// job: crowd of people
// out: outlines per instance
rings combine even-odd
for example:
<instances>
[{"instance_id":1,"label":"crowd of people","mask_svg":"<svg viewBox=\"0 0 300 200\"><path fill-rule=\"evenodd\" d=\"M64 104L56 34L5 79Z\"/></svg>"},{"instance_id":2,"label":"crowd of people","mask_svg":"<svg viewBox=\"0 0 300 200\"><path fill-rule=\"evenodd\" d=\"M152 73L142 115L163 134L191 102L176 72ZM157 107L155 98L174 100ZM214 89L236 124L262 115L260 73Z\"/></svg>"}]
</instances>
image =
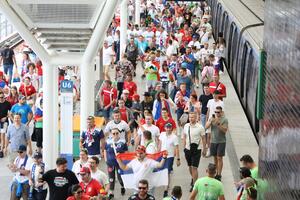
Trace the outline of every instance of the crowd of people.
<instances>
[{"instance_id":1,"label":"crowd of people","mask_svg":"<svg viewBox=\"0 0 300 200\"><path fill-rule=\"evenodd\" d=\"M113 199L115 194L115 183L116 175L121 187L121 196L126 194L126 185L122 179L120 171L132 170L135 176L136 192L128 199L135 200L147 200L164 198L166 200L181 199L183 192L191 192L190 199L225 199L222 181L223 158L225 154L228 125L224 103L226 96L226 87L220 80L220 76L223 72L223 58L225 43L221 33L214 43L212 36L211 10L205 1L190 3L167 2L160 0L141 0L140 26L133 23L134 1L128 1L129 19L127 34L128 40L124 53L120 51L120 38L119 21L116 16L108 29L102 50L104 75L105 79L99 91L98 113L106 119L102 129L96 127L94 115L87 118L87 129L80 134L80 158L73 163L72 169L67 169L67 160L63 158L56 158L56 169L48 169L43 162L42 140L43 131L42 63L28 47L23 48L22 67L17 63L14 51L7 46L1 53L1 62L4 72L0 71L0 108L1 142L0 157L9 156L9 169L15 173L11 189L11 199L45 199L48 191L51 200ZM240 170L241 180L236 185L238 193L237 199L252 200L257 199L257 167L249 154L240 158L243 166ZM180 167L183 155L186 160L191 180L190 191L182 191L181 186L174 186L171 191L174 161ZM164 166L168 169L168 183L160 197L154 197L155 185L145 178L150 172ZM66 66L59 69L59 80L70 79L74 81L74 101L80 100L78 94L80 89L78 73L78 68ZM198 178L198 168L201 156L214 158L214 164L209 164L206 170L207 177ZM125 165L117 155L131 151L136 151L136 158ZM159 162L146 157L159 152L165 152ZM146 87L135 83L133 78L145 80ZM107 172L101 171L98 164L104 161L107 167ZM32 141L36 142L37 150L33 152ZM142 94L137 93L140 87L146 91ZM142 70L143 74L139 78L137 70ZM180 142L183 149L181 153Z\"/></svg>"}]
</instances>

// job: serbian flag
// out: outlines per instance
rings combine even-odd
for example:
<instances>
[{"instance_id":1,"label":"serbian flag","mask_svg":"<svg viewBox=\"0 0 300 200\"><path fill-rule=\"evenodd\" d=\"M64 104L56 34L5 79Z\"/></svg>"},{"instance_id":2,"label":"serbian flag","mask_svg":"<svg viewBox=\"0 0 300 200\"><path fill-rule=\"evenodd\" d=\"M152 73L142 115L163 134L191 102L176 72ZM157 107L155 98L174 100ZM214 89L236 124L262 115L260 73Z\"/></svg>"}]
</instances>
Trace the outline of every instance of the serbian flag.
<instances>
[{"instance_id":1,"label":"serbian flag","mask_svg":"<svg viewBox=\"0 0 300 200\"><path fill-rule=\"evenodd\" d=\"M141 165L141 163L142 162L137 161L137 157L135 152L125 153L118 154L117 157L126 165L127 165L132 161L131 165L132 164L136 166L140 166L133 171L133 168L126 171L120 170L119 172L121 176L124 183L124 187L128 189L137 189L137 187L139 180L144 179L148 180L149 184L149 188L163 186L167 186L168 184L168 171L166 162L165 162L163 167L161 168L157 168L153 167L154 162L155 163L159 163L163 158L163 154L167 152L166 151L162 151L154 154L147 154L144 160Z\"/></svg>"}]
</instances>

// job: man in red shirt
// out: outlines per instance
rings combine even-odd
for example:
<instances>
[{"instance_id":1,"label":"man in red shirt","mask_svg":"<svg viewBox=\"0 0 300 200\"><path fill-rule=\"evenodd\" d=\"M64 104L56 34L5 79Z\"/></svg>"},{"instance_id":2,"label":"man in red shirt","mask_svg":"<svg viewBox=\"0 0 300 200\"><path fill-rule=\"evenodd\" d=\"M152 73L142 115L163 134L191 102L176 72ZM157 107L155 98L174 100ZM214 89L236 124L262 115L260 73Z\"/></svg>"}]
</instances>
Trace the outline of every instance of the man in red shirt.
<instances>
[{"instance_id":1,"label":"man in red shirt","mask_svg":"<svg viewBox=\"0 0 300 200\"><path fill-rule=\"evenodd\" d=\"M106 80L105 79L104 84L100 92L100 106L103 110L103 115L105 119L105 121L107 124L109 120L113 110L115 107L116 106L117 92L116 88L114 88L112 87L112 83L110 80Z\"/></svg>"},{"instance_id":2,"label":"man in red shirt","mask_svg":"<svg viewBox=\"0 0 300 200\"><path fill-rule=\"evenodd\" d=\"M212 81L209 85L210 92L212 95L215 91L215 90L219 91L220 94L218 96L219 99L224 100L222 99L226 97L226 89L225 85L220 82L219 81L219 74L215 74L213 77L213 83Z\"/></svg>"},{"instance_id":3,"label":"man in red shirt","mask_svg":"<svg viewBox=\"0 0 300 200\"><path fill-rule=\"evenodd\" d=\"M31 85L31 81L30 77L26 76L24 79L24 84L21 85L19 89L19 92L26 97L27 100L34 100L34 99L36 95L36 90L32 84ZM28 104L30 104L29 102Z\"/></svg>"},{"instance_id":4,"label":"man in red shirt","mask_svg":"<svg viewBox=\"0 0 300 200\"><path fill-rule=\"evenodd\" d=\"M137 86L135 82L133 80L132 74L130 73L129 72L126 76L126 81L124 83L124 90L128 90L129 92L129 99L132 100L133 95L137 93Z\"/></svg>"},{"instance_id":5,"label":"man in red shirt","mask_svg":"<svg viewBox=\"0 0 300 200\"><path fill-rule=\"evenodd\" d=\"M80 183L81 189L82 187L83 193L84 195L88 195L90 197L96 197L100 194L100 190L103 189L102 185L96 180L92 178L91 177L91 172L89 168L87 167L82 167L80 170L79 174L81 175L82 180Z\"/></svg>"},{"instance_id":6,"label":"man in red shirt","mask_svg":"<svg viewBox=\"0 0 300 200\"><path fill-rule=\"evenodd\" d=\"M162 108L161 115L161 116L156 122L156 126L159 128L160 132L165 132L165 124L170 123L171 123L173 128L173 132L176 132L176 124L174 120L168 116L168 112L167 108Z\"/></svg>"}]
</instances>

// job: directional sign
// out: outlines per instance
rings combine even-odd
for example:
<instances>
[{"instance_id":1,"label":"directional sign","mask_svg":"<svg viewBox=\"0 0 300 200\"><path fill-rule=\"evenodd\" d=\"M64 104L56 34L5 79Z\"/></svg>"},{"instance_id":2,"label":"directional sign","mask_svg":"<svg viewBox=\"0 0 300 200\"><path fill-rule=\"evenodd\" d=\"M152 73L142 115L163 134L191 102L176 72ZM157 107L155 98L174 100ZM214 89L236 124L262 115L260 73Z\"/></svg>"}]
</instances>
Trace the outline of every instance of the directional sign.
<instances>
[{"instance_id":1,"label":"directional sign","mask_svg":"<svg viewBox=\"0 0 300 200\"><path fill-rule=\"evenodd\" d=\"M61 93L73 93L73 82L69 80L62 80L60 86Z\"/></svg>"}]
</instances>

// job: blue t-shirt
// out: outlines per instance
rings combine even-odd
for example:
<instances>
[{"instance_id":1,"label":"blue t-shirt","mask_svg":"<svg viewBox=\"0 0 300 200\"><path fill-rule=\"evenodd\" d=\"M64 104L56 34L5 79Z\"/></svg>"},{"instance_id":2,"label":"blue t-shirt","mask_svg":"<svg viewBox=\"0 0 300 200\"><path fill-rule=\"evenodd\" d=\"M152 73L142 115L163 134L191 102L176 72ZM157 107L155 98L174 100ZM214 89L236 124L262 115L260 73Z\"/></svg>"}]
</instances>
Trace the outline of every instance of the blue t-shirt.
<instances>
[{"instance_id":1,"label":"blue t-shirt","mask_svg":"<svg viewBox=\"0 0 300 200\"><path fill-rule=\"evenodd\" d=\"M103 131L96 128L91 131L90 138L89 135L86 130L81 134L81 138L84 142L83 143L83 147L87 149L89 155L100 155L100 140L105 137L104 136Z\"/></svg>"},{"instance_id":2,"label":"blue t-shirt","mask_svg":"<svg viewBox=\"0 0 300 200\"><path fill-rule=\"evenodd\" d=\"M28 122L28 114L31 113L32 113L32 111L31 107L27 104L20 105L18 102L17 104L16 104L12 107L11 111L13 114L18 113L22 114L21 115L21 121L24 125L25 124Z\"/></svg>"},{"instance_id":3,"label":"blue t-shirt","mask_svg":"<svg viewBox=\"0 0 300 200\"><path fill-rule=\"evenodd\" d=\"M118 164L116 160L114 151L113 146L113 142L111 139L106 145L105 147L107 159L107 165L112 166L118 166ZM122 142L122 140L117 140L119 141L115 142L116 152L119 153L123 153L129 150L126 143Z\"/></svg>"}]
</instances>

